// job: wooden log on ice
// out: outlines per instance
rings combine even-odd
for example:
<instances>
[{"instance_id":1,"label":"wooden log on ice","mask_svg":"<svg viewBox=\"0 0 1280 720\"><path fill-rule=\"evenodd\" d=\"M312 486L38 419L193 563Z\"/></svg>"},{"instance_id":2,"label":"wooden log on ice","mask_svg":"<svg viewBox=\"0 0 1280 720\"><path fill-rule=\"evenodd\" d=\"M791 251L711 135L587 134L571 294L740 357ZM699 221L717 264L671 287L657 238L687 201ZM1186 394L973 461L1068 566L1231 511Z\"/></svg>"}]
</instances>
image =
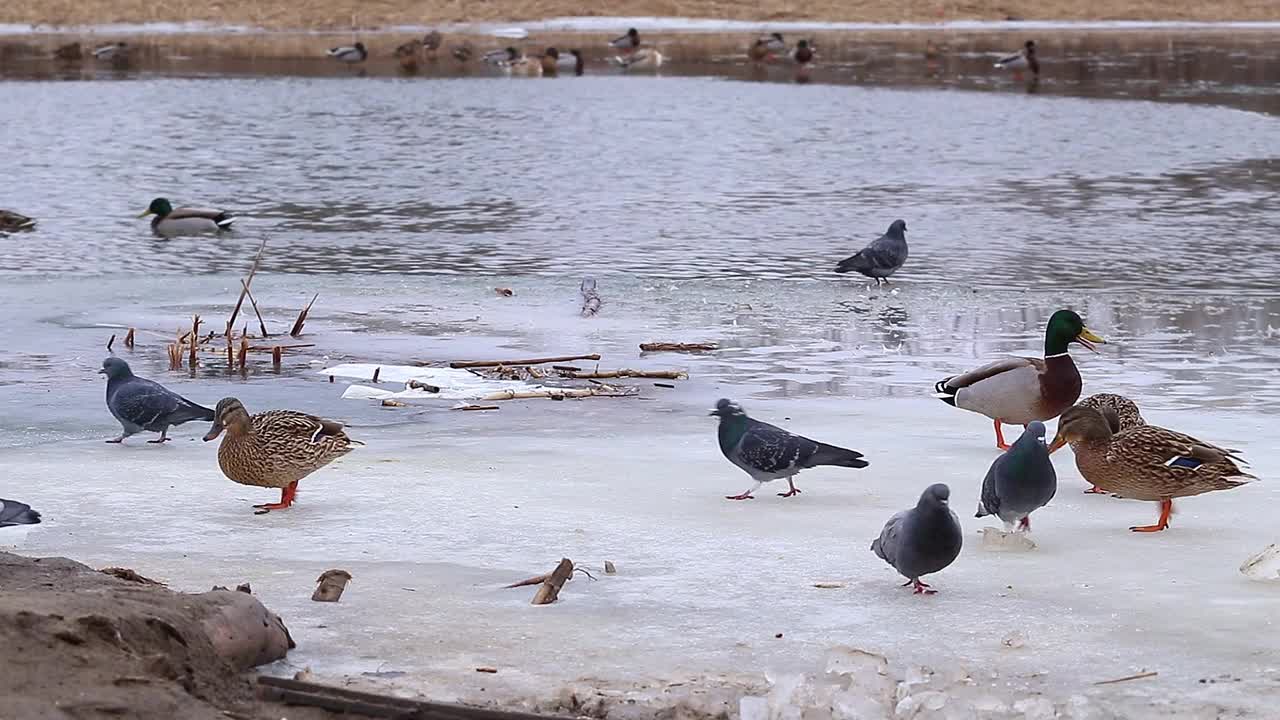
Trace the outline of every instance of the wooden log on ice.
<instances>
[{"instance_id":1,"label":"wooden log on ice","mask_svg":"<svg viewBox=\"0 0 1280 720\"><path fill-rule=\"evenodd\" d=\"M719 349L717 344L712 342L701 343L648 342L650 343L642 343L638 346L642 352L702 352L711 351Z\"/></svg>"},{"instance_id":2,"label":"wooden log on ice","mask_svg":"<svg viewBox=\"0 0 1280 720\"><path fill-rule=\"evenodd\" d=\"M261 676L257 679L260 697L293 705L319 707L341 714L358 714L365 717L405 719L418 718L425 720L568 720L565 716L548 715L418 700L359 691L346 688L323 685L296 679Z\"/></svg>"},{"instance_id":3,"label":"wooden log on ice","mask_svg":"<svg viewBox=\"0 0 1280 720\"><path fill-rule=\"evenodd\" d=\"M532 599L531 604L536 605L550 604L556 601L559 592L564 583L572 576L574 569L573 563L567 558L563 558L560 562L539 588Z\"/></svg>"},{"instance_id":4,"label":"wooden log on ice","mask_svg":"<svg viewBox=\"0 0 1280 720\"><path fill-rule=\"evenodd\" d=\"M649 371L629 369L623 369L611 371L577 372L570 372L562 373L563 377L571 379L602 379L635 378L668 379L677 380L687 379L688 375L684 371L666 370Z\"/></svg>"},{"instance_id":5,"label":"wooden log on ice","mask_svg":"<svg viewBox=\"0 0 1280 720\"><path fill-rule=\"evenodd\" d=\"M480 368L487 367L534 365L582 360L600 360L601 356L597 354L587 354L585 355L578 355L528 359L512 360L457 361L450 363L449 367L453 369Z\"/></svg>"}]
</instances>

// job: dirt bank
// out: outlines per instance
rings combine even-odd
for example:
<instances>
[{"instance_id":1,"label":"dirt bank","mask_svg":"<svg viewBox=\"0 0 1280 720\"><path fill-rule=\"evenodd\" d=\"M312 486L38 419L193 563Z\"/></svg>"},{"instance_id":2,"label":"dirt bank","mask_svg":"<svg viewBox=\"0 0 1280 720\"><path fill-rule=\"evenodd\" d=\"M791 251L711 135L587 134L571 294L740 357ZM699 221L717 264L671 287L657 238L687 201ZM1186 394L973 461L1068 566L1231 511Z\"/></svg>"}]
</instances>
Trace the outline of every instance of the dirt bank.
<instances>
[{"instance_id":1,"label":"dirt bank","mask_svg":"<svg viewBox=\"0 0 1280 720\"><path fill-rule=\"evenodd\" d=\"M257 718L281 718L280 708L256 701L248 667L282 657L290 641L282 623L253 597L241 592L215 591L196 595L177 593L133 575L108 575L64 558L33 559L0 552L0 674L0 717L24 720L123 717L142 720ZM291 719L331 717L321 711L290 712Z\"/></svg>"},{"instance_id":2,"label":"dirt bank","mask_svg":"<svg viewBox=\"0 0 1280 720\"><path fill-rule=\"evenodd\" d=\"M1215 4L1186 0L1085 0L1069 3L1045 3L1028 0L822 0L803 3L733 0L652 0L644 4L611 0L587 6L571 0L528 0L503 3L469 3L456 0L405 2L393 0L230 0L214 3L173 3L156 0L15 0L0 5L0 23L55 25L86 25L111 23L205 22L277 29L350 29L455 22L512 21L587 15L605 17L640 16L704 17L754 21L936 22L946 20L1120 20L1247 21L1276 20L1274 0L1224 0Z\"/></svg>"}]
</instances>

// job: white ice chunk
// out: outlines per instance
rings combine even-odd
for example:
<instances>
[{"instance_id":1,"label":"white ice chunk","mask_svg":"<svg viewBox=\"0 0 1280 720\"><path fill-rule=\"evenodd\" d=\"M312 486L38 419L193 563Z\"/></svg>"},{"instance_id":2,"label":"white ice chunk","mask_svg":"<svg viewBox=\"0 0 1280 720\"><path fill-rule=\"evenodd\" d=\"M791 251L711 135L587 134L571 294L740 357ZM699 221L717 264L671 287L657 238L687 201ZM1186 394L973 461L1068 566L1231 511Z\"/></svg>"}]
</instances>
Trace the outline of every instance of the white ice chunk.
<instances>
[{"instance_id":1,"label":"white ice chunk","mask_svg":"<svg viewBox=\"0 0 1280 720\"><path fill-rule=\"evenodd\" d=\"M1239 571L1251 579L1261 581L1280 581L1280 545L1273 543L1248 559L1241 566Z\"/></svg>"},{"instance_id":2,"label":"white ice chunk","mask_svg":"<svg viewBox=\"0 0 1280 720\"><path fill-rule=\"evenodd\" d=\"M462 369L357 363L347 363L319 370L316 374L370 381L377 370L379 381L384 387L351 384L343 393L343 399L406 399L475 400L495 392L507 390L537 390L543 387L520 381L488 379ZM431 392L418 388L409 387L410 380L440 388L440 392Z\"/></svg>"},{"instance_id":3,"label":"white ice chunk","mask_svg":"<svg viewBox=\"0 0 1280 720\"><path fill-rule=\"evenodd\" d=\"M998 552L1023 552L1036 549L1037 545L1027 532L1008 532L992 527L986 527L981 530L983 550Z\"/></svg>"}]
</instances>

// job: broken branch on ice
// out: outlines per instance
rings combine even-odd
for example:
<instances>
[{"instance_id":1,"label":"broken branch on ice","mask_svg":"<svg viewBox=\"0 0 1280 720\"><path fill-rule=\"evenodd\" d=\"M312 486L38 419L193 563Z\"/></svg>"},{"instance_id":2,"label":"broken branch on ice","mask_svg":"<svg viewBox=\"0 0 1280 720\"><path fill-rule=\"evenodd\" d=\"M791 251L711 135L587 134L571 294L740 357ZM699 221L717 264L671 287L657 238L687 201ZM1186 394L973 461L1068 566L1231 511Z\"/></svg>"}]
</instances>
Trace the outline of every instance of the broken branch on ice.
<instances>
[{"instance_id":1,"label":"broken branch on ice","mask_svg":"<svg viewBox=\"0 0 1280 720\"><path fill-rule=\"evenodd\" d=\"M531 604L536 605L545 605L555 602L563 585L572 575L574 571L574 564L567 558L563 558L560 562L544 581L532 599Z\"/></svg>"},{"instance_id":2,"label":"broken branch on ice","mask_svg":"<svg viewBox=\"0 0 1280 720\"><path fill-rule=\"evenodd\" d=\"M638 346L642 352L700 352L713 351L719 349L717 344L712 342L700 343L656 342L650 342L648 343L642 343Z\"/></svg>"},{"instance_id":3,"label":"broken branch on ice","mask_svg":"<svg viewBox=\"0 0 1280 720\"><path fill-rule=\"evenodd\" d=\"M450 363L449 367L453 369L480 368L489 367L525 365L534 365L582 360L600 360L601 356L597 354L585 354L581 355L563 356L516 360L456 361Z\"/></svg>"},{"instance_id":4,"label":"broken branch on ice","mask_svg":"<svg viewBox=\"0 0 1280 720\"><path fill-rule=\"evenodd\" d=\"M563 376L572 379L605 379L636 378L669 379L677 380L687 379L687 375L684 371L668 370L637 370L624 368L620 370L587 372L568 372L562 373Z\"/></svg>"}]
</instances>

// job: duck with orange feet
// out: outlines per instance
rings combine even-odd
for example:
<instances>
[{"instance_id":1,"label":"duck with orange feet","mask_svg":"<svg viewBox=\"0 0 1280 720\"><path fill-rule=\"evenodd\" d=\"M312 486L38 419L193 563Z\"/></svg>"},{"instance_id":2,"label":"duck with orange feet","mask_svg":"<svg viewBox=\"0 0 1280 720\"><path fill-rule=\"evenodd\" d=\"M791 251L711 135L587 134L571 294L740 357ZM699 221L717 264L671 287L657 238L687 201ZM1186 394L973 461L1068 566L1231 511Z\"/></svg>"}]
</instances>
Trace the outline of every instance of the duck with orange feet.
<instances>
[{"instance_id":1,"label":"duck with orange feet","mask_svg":"<svg viewBox=\"0 0 1280 720\"><path fill-rule=\"evenodd\" d=\"M1103 413L1093 408L1076 406L1063 413L1050 449L1055 450L1068 443L1072 444L1078 469L1086 480L1105 491L1127 498L1160 503L1160 515L1156 524L1130 527L1133 532L1158 532L1167 529L1173 510L1173 499L1235 488L1257 479L1252 475L1242 472L1237 464L1242 462L1238 451L1219 447L1182 433L1151 425L1141 425L1115 433Z\"/></svg>"},{"instance_id":2,"label":"duck with orange feet","mask_svg":"<svg viewBox=\"0 0 1280 720\"><path fill-rule=\"evenodd\" d=\"M1002 424L1019 424L1025 427L1032 422L1052 419L1073 405L1079 397L1082 387L1080 374L1068 351L1068 346L1073 342L1095 351L1094 345L1105 341L1086 327L1077 312L1063 309L1053 313L1046 327L1044 345L1044 358L1012 357L1001 359L965 373L940 380L935 384L936 396L949 405L981 414L993 420L997 447L1004 451L1010 447L1003 437Z\"/></svg>"},{"instance_id":3,"label":"duck with orange feet","mask_svg":"<svg viewBox=\"0 0 1280 720\"><path fill-rule=\"evenodd\" d=\"M341 423L290 410L273 410L251 416L237 398L225 398L217 403L212 427L203 439L212 441L225 433L218 449L219 466L225 475L234 482L244 485L281 489L281 500L277 503L254 505L260 513L290 508L296 498L299 481L350 451L353 444L363 444L348 437Z\"/></svg>"}]
</instances>

